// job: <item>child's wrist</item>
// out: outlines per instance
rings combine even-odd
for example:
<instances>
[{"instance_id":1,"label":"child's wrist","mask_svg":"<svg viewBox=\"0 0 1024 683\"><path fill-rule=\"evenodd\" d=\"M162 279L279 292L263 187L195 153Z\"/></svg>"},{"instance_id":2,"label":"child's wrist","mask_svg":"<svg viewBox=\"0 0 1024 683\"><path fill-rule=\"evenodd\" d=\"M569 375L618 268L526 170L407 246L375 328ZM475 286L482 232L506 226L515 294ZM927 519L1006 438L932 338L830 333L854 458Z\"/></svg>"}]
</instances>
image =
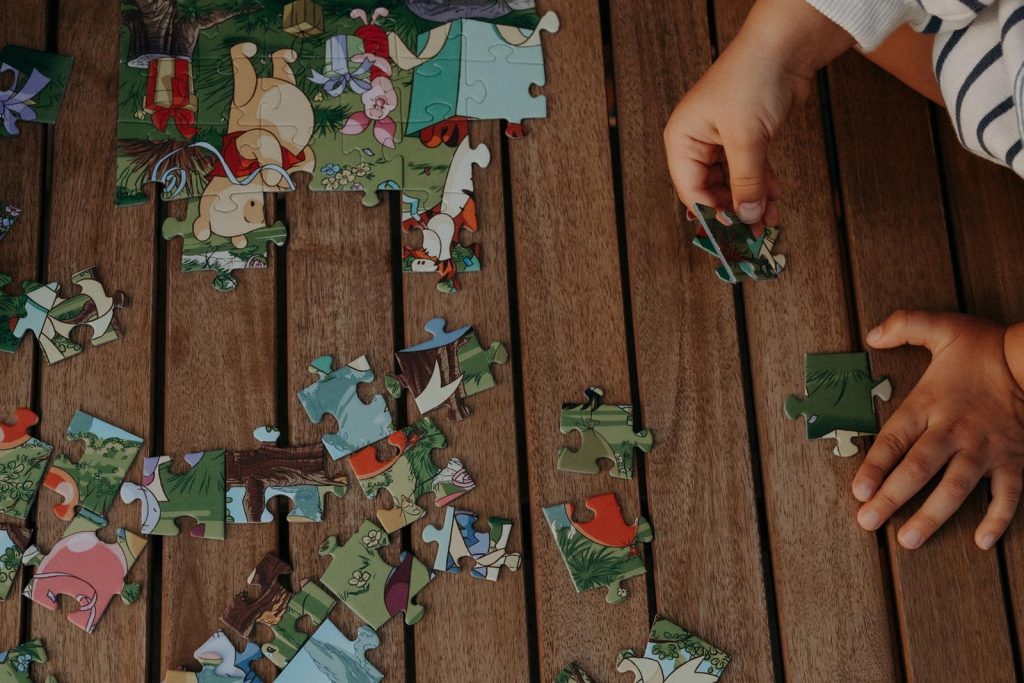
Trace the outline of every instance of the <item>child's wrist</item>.
<instances>
[{"instance_id":1,"label":"child's wrist","mask_svg":"<svg viewBox=\"0 0 1024 683\"><path fill-rule=\"evenodd\" d=\"M766 57L775 57L786 70L795 75L810 80L814 74L856 43L851 35L804 0L758 0L754 5L736 41L749 43Z\"/></svg>"},{"instance_id":2,"label":"child's wrist","mask_svg":"<svg viewBox=\"0 0 1024 683\"><path fill-rule=\"evenodd\" d=\"M1018 323L1008 327L1004 334L1004 355L1008 368L1023 393L1024 391L1024 323Z\"/></svg>"}]
</instances>

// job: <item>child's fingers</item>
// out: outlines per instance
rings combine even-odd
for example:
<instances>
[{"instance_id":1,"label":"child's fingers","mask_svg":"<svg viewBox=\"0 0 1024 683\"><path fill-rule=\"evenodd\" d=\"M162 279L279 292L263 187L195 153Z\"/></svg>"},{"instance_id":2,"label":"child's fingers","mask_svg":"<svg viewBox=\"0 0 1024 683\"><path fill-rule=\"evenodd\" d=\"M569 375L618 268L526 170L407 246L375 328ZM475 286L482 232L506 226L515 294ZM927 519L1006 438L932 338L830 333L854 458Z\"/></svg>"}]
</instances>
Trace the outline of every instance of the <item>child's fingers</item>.
<instances>
[{"instance_id":1,"label":"child's fingers","mask_svg":"<svg viewBox=\"0 0 1024 683\"><path fill-rule=\"evenodd\" d=\"M992 547L1003 534L1008 527L1016 511L1021 493L1022 486L1021 471L1012 467L1005 467L994 470L991 477L991 489L992 499L988 506L986 514L976 530L975 541L980 548L986 550Z\"/></svg>"},{"instance_id":2,"label":"child's fingers","mask_svg":"<svg viewBox=\"0 0 1024 683\"><path fill-rule=\"evenodd\" d=\"M724 140L724 147L729 169L729 185L732 192L734 208L738 216L744 223L753 224L762 220L766 208L768 188L767 138L751 136Z\"/></svg>"},{"instance_id":3,"label":"child's fingers","mask_svg":"<svg viewBox=\"0 0 1024 683\"><path fill-rule=\"evenodd\" d=\"M861 502L867 502L878 490L885 478L903 458L912 445L924 432L926 428L925 412L916 408L912 395L889 419L875 438L872 446L853 480L852 487L854 497Z\"/></svg>"},{"instance_id":4,"label":"child's fingers","mask_svg":"<svg viewBox=\"0 0 1024 683\"><path fill-rule=\"evenodd\" d=\"M700 200L697 195L700 189L708 185L710 171L718 166L721 150L719 146L698 140L689 135L676 133L675 127L671 126L665 130L665 145L670 175L680 201L689 206Z\"/></svg>"},{"instance_id":5,"label":"child's fingers","mask_svg":"<svg viewBox=\"0 0 1024 683\"><path fill-rule=\"evenodd\" d=\"M925 347L934 352L949 342L956 335L951 323L957 318L954 314L919 311L897 310L878 326L867 333L866 340L871 347L878 349L889 349L908 344Z\"/></svg>"},{"instance_id":6,"label":"child's fingers","mask_svg":"<svg viewBox=\"0 0 1024 683\"><path fill-rule=\"evenodd\" d=\"M935 490L930 494L921 507L900 529L897 536L899 543L908 550L914 550L937 531L963 503L984 476L983 467L967 457L961 456L953 459Z\"/></svg>"},{"instance_id":7,"label":"child's fingers","mask_svg":"<svg viewBox=\"0 0 1024 683\"><path fill-rule=\"evenodd\" d=\"M893 513L913 497L933 478L952 455L952 449L946 436L932 430L926 432L912 446L906 456L885 480L878 492L866 503L862 506L857 515L857 520L861 527L869 531L873 531L880 527Z\"/></svg>"}]
</instances>

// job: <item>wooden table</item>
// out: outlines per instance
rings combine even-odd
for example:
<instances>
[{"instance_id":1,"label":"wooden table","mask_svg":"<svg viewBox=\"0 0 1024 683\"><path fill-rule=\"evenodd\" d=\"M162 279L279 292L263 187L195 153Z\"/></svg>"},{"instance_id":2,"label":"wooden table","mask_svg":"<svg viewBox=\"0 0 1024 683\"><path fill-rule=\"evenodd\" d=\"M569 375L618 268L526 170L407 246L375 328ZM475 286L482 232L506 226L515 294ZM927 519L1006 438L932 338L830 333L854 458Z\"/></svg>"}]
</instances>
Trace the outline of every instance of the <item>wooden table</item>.
<instances>
[{"instance_id":1,"label":"wooden table","mask_svg":"<svg viewBox=\"0 0 1024 683\"><path fill-rule=\"evenodd\" d=\"M1018 520L995 552L981 552L971 540L987 499L981 490L924 549L905 553L894 540L895 524L874 535L857 528L849 483L860 459L839 460L782 415L783 398L802 387L804 352L858 350L863 333L896 307L965 310L1009 321L1023 319L1024 193L1019 179L962 151L942 113L853 54L831 66L771 151L787 192L781 249L791 264L778 282L731 287L716 280L710 259L694 247L666 173L660 133L677 97L696 80L742 22L748 0L544 1L562 16L562 32L547 40L549 120L534 122L527 140L507 142L496 123L476 126L476 138L490 145L495 160L477 179L486 268L456 296L439 295L430 276L402 276L397 270L397 204L364 210L357 195L297 191L276 201L292 236L267 271L241 272L238 290L225 296L209 286L212 275L179 273L180 245L159 238L161 220L184 207L158 203L113 209L119 8L117 2L27 0L0 4L0 44L10 41L74 56L75 67L58 126L24 125L21 137L0 142L0 195L25 209L20 224L0 245L0 270L22 278L62 279L88 264L132 296L122 341L50 368L29 343L0 361L7 420L18 405L33 405L43 417L39 437L59 446L73 410L86 410L146 437L146 454L179 454L206 446L249 447L253 425L276 421L291 444L314 443L322 428L310 424L293 393L311 381L305 366L321 352L346 360L365 353L377 369L391 369L393 349L422 338L421 324L434 314L477 326L482 339L507 341L513 361L498 371L500 388L472 399L473 418L442 427L480 484L470 500L480 509L516 518L514 546L525 553L525 567L495 584L444 574L419 596L428 616L412 629L392 619L370 659L393 680L547 681L572 658L603 682L619 681L614 656L624 646L642 647L651 617L658 611L733 654L728 681L1001 681L1019 679L1024 599L1024 527ZM42 636L54 660L45 668L66 683L159 681L165 668L191 662L191 652L218 626L217 615L264 552L275 551L295 564L295 579L317 575L326 566L315 550L326 535L349 536L374 507L355 489L340 501L331 499L324 524L232 526L226 542L154 537L131 577L145 583L140 604L112 606L96 633L89 637L55 614L15 598L0 605L1 647ZM608 490L618 493L628 518L643 512L655 528L647 578L628 581L632 595L622 606L607 605L602 590L576 595L543 520L542 507ZM559 404L598 384L612 400L636 400L658 441L634 482L563 474L554 468ZM872 353L873 369L894 379L897 406L928 363L920 350ZM64 526L48 512L55 497L43 491L35 521L40 544L48 548ZM341 605L332 615L350 636L358 621ZM431 561L416 527L401 543ZM137 509L118 506L113 523L137 526Z\"/></svg>"}]
</instances>

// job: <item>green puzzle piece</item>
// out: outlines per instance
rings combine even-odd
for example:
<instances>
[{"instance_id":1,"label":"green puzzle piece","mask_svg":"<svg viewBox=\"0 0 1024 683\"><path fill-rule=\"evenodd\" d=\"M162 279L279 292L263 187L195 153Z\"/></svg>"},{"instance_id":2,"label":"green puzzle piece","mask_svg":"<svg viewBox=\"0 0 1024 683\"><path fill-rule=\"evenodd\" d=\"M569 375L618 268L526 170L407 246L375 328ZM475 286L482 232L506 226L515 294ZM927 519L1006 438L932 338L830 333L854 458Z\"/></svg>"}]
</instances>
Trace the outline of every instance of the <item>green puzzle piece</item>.
<instances>
[{"instance_id":1,"label":"green puzzle piece","mask_svg":"<svg viewBox=\"0 0 1024 683\"><path fill-rule=\"evenodd\" d=\"M125 482L120 491L121 500L126 503L140 502L141 532L148 535L174 536L179 534L178 518L190 517L197 522L191 531L191 536L222 540L225 536L226 512L225 499L225 451L221 449L187 454L181 459L190 466L182 474L172 471L173 459L169 456L143 458L143 483Z\"/></svg>"},{"instance_id":2,"label":"green puzzle piece","mask_svg":"<svg viewBox=\"0 0 1024 683\"><path fill-rule=\"evenodd\" d=\"M266 658L280 668L284 668L302 647L310 637L308 633L299 629L298 624L303 617L308 616L313 626L318 626L327 619L337 600L313 581L304 583L299 592L290 598L279 621L271 626L274 636L270 642L262 645L261 649Z\"/></svg>"},{"instance_id":3,"label":"green puzzle piece","mask_svg":"<svg viewBox=\"0 0 1024 683\"><path fill-rule=\"evenodd\" d=\"M642 657L638 657L632 649L623 650L617 657L617 672L634 674L635 681L651 682L658 681L704 681L711 683L720 677L731 660L731 656L661 616L656 616L650 632L648 642Z\"/></svg>"},{"instance_id":4,"label":"green puzzle piece","mask_svg":"<svg viewBox=\"0 0 1024 683\"><path fill-rule=\"evenodd\" d=\"M786 265L786 256L772 254L780 233L779 227L766 227L761 236L756 237L749 226L740 221L734 214L725 213L731 222L727 224L719 221L714 208L694 203L693 212L702 226L692 243L717 258L722 264L715 271L721 280L735 284L747 279L758 280L776 279Z\"/></svg>"},{"instance_id":5,"label":"green puzzle piece","mask_svg":"<svg viewBox=\"0 0 1024 683\"><path fill-rule=\"evenodd\" d=\"M593 683L593 679L587 674L577 662L571 662L555 676L553 683Z\"/></svg>"},{"instance_id":6,"label":"green puzzle piece","mask_svg":"<svg viewBox=\"0 0 1024 683\"><path fill-rule=\"evenodd\" d=\"M590 387L584 392L588 400L582 403L563 403L560 415L560 432L566 434L576 431L580 433L582 445L576 452L566 447L559 448L557 464L559 470L587 474L596 474L600 472L598 460L605 459L612 461L614 465L610 472L611 476L631 480L634 470L634 449L647 453L653 448L654 440L650 430L635 431L633 423L633 405L603 405L603 391L596 387Z\"/></svg>"},{"instance_id":7,"label":"green puzzle piece","mask_svg":"<svg viewBox=\"0 0 1024 683\"><path fill-rule=\"evenodd\" d=\"M9 524L0 524L0 600L6 600L21 564L22 558L25 550L29 544L32 530L25 527Z\"/></svg>"},{"instance_id":8,"label":"green puzzle piece","mask_svg":"<svg viewBox=\"0 0 1024 683\"><path fill-rule=\"evenodd\" d=\"M27 517L47 465L52 448L51 446L29 435L28 430L39 422L38 414L28 408L20 407L15 410L15 422L11 424L0 423L0 513L23 519Z\"/></svg>"},{"instance_id":9,"label":"green puzzle piece","mask_svg":"<svg viewBox=\"0 0 1024 683\"><path fill-rule=\"evenodd\" d=\"M380 557L379 550L389 543L388 535L372 521L367 520L345 544L339 544L337 537L329 537L320 547L318 554L332 558L329 566L320 579L320 583L347 605L364 621L376 630L396 614L405 611L405 624L412 625L423 619L426 610L413 602L414 597L433 579L434 574L409 552L402 552L398 566L391 566Z\"/></svg>"},{"instance_id":10,"label":"green puzzle piece","mask_svg":"<svg viewBox=\"0 0 1024 683\"><path fill-rule=\"evenodd\" d=\"M805 399L790 394L785 401L785 412L788 418L806 417L807 439L835 438L838 442L833 452L840 457L851 457L859 451L851 439L857 436L878 434L879 425L873 399L889 400L892 392L891 383L886 377L876 380L872 378L866 353L843 353L839 354L809 354L805 356Z\"/></svg>"},{"instance_id":11,"label":"green puzzle piece","mask_svg":"<svg viewBox=\"0 0 1024 683\"><path fill-rule=\"evenodd\" d=\"M0 653L0 683L32 683L30 672L31 664L48 662L48 658L46 650L41 640L37 639L32 641L22 644ZM47 677L47 683L57 683L53 677Z\"/></svg>"},{"instance_id":12,"label":"green puzzle piece","mask_svg":"<svg viewBox=\"0 0 1024 683\"><path fill-rule=\"evenodd\" d=\"M0 137L20 135L19 121L54 124L61 106L73 63L73 58L9 44L0 49L0 75L13 80L4 88L10 95L0 106L6 109L5 116L0 117ZM0 76L0 84L5 79Z\"/></svg>"}]
</instances>

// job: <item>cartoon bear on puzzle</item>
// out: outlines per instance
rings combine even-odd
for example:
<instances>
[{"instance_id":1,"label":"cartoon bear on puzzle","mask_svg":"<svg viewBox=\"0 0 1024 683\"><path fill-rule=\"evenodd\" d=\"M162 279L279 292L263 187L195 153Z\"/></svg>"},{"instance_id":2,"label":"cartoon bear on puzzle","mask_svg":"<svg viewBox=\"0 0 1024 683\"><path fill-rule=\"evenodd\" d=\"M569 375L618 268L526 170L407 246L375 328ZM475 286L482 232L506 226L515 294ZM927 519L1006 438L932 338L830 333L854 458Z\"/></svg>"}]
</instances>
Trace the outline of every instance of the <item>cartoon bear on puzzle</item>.
<instances>
[{"instance_id":1,"label":"cartoon bear on puzzle","mask_svg":"<svg viewBox=\"0 0 1024 683\"><path fill-rule=\"evenodd\" d=\"M283 49L272 53L272 75L259 78L251 60L259 50L254 43L235 44L230 51L234 70L233 97L221 150L222 157L207 177L207 185L200 200L200 214L192 226L196 240L207 241L211 234L230 238L236 249L248 245L247 233L266 226L264 211L264 193L294 190L293 174L299 172L311 173L315 167L315 155L309 143L313 133L314 119L312 107L307 97L297 86L291 66L299 57L293 49Z\"/></svg>"}]
</instances>

